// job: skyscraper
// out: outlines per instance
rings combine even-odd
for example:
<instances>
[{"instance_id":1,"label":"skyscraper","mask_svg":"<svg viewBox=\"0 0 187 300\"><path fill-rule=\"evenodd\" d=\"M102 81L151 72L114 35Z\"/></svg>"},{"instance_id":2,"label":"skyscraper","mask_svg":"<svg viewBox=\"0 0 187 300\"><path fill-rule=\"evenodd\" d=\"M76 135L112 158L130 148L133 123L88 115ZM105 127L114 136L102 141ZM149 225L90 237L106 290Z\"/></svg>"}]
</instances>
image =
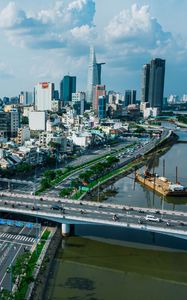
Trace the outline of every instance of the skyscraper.
<instances>
[{"instance_id":1,"label":"skyscraper","mask_svg":"<svg viewBox=\"0 0 187 300\"><path fill-rule=\"evenodd\" d=\"M90 48L90 57L88 69L88 77L87 94L87 101L88 103L92 103L93 101L93 87L97 85L101 85L101 73L102 65L106 63L97 63L96 59L95 50L93 46L91 47Z\"/></svg>"},{"instance_id":2,"label":"skyscraper","mask_svg":"<svg viewBox=\"0 0 187 300\"><path fill-rule=\"evenodd\" d=\"M157 107L161 109L162 109L163 98L164 90L165 69L165 60L159 58L155 58L157 59L152 60L150 64L150 74L149 87L149 91L148 100L150 104L150 107Z\"/></svg>"},{"instance_id":3,"label":"skyscraper","mask_svg":"<svg viewBox=\"0 0 187 300\"><path fill-rule=\"evenodd\" d=\"M141 102L148 102L149 89L150 73L150 64L145 64L143 67L142 71L142 75L141 90Z\"/></svg>"},{"instance_id":4,"label":"skyscraper","mask_svg":"<svg viewBox=\"0 0 187 300\"><path fill-rule=\"evenodd\" d=\"M76 91L76 77L74 76L65 75L63 79L60 84L60 99L63 100L64 104L68 104L67 103L72 101L72 93L75 93Z\"/></svg>"},{"instance_id":5,"label":"skyscraper","mask_svg":"<svg viewBox=\"0 0 187 300\"><path fill-rule=\"evenodd\" d=\"M21 91L20 95L19 96L19 100L20 104L25 105L31 105L33 102L33 94L30 92L25 91Z\"/></svg>"},{"instance_id":6,"label":"skyscraper","mask_svg":"<svg viewBox=\"0 0 187 300\"><path fill-rule=\"evenodd\" d=\"M106 96L106 92L105 85L97 85L93 87L93 105L92 103L93 109L97 112L98 110L98 100L100 96Z\"/></svg>"},{"instance_id":7,"label":"skyscraper","mask_svg":"<svg viewBox=\"0 0 187 300\"><path fill-rule=\"evenodd\" d=\"M150 106L149 107L162 109L163 99L164 89L165 69L165 60L158 58L151 60L150 64L147 64L143 66L142 78L141 99L142 102L148 102Z\"/></svg>"},{"instance_id":8,"label":"skyscraper","mask_svg":"<svg viewBox=\"0 0 187 300\"><path fill-rule=\"evenodd\" d=\"M136 104L136 90L126 90L125 93L125 106L131 105L132 104Z\"/></svg>"},{"instance_id":9,"label":"skyscraper","mask_svg":"<svg viewBox=\"0 0 187 300\"><path fill-rule=\"evenodd\" d=\"M98 100L98 115L99 119L105 119L106 117L106 108L107 100L106 96L100 96Z\"/></svg>"},{"instance_id":10,"label":"skyscraper","mask_svg":"<svg viewBox=\"0 0 187 300\"><path fill-rule=\"evenodd\" d=\"M97 63L97 67L98 77L98 85L101 85L101 77L102 65L106 64L104 63Z\"/></svg>"}]
</instances>

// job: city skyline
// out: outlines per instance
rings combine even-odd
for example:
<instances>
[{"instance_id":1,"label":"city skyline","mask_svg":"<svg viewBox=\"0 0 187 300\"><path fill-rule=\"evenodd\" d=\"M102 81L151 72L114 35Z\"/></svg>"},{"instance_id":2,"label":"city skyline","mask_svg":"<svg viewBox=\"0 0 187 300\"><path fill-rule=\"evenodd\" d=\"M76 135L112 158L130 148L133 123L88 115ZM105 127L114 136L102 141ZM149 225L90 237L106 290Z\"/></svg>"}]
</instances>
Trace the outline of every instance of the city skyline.
<instances>
[{"instance_id":1,"label":"city skyline","mask_svg":"<svg viewBox=\"0 0 187 300\"><path fill-rule=\"evenodd\" d=\"M97 55L97 61L103 61L107 63L103 71L103 78L102 83L106 84L107 90L115 90L123 93L127 89L136 89L140 99L142 65L154 58L159 57L167 61L165 89L165 96L171 93L181 95L186 93L186 87L185 78L187 73L185 40L186 34L184 29L185 21L185 10L187 3L181 0L179 5L176 0L170 0L163 4L160 11L161 1L141 0L136 4L130 0L126 1L118 0L114 4L110 4L106 1L90 0L45 1L26 3L22 0L11 2L2 0L0 6L0 33L1 37L0 82L0 97L7 96L14 96L25 90L32 91L36 83L45 81L54 82L55 86L59 89L60 80L69 73L77 77L77 90L87 91L87 71L89 59L89 47L94 44ZM181 13L180 24L173 24L170 19L177 19ZM168 9L170 14L166 17L164 13Z\"/></svg>"}]
</instances>

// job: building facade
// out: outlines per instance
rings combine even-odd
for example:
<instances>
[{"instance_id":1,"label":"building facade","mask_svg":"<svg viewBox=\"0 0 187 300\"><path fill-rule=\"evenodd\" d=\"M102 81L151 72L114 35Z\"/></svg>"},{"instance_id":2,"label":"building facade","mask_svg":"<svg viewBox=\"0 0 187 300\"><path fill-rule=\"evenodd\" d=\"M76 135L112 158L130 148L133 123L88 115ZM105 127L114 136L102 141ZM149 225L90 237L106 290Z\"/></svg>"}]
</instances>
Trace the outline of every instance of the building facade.
<instances>
[{"instance_id":1,"label":"building facade","mask_svg":"<svg viewBox=\"0 0 187 300\"><path fill-rule=\"evenodd\" d=\"M0 112L0 135L1 139L6 139L13 138L17 136L18 129L20 126L20 113L15 109L13 109L9 112Z\"/></svg>"},{"instance_id":2,"label":"building facade","mask_svg":"<svg viewBox=\"0 0 187 300\"><path fill-rule=\"evenodd\" d=\"M106 117L106 110L107 100L106 96L100 96L98 100L98 118L101 119L105 119Z\"/></svg>"},{"instance_id":3,"label":"building facade","mask_svg":"<svg viewBox=\"0 0 187 300\"><path fill-rule=\"evenodd\" d=\"M97 112L98 110L98 105L99 97L102 96L106 96L106 89L105 85L96 85L93 90L93 105L92 105L94 110Z\"/></svg>"},{"instance_id":4,"label":"building facade","mask_svg":"<svg viewBox=\"0 0 187 300\"><path fill-rule=\"evenodd\" d=\"M36 85L34 91L35 109L38 111L51 111L52 102L54 93L54 84L49 82L41 82Z\"/></svg>"},{"instance_id":5,"label":"building facade","mask_svg":"<svg viewBox=\"0 0 187 300\"><path fill-rule=\"evenodd\" d=\"M162 109L163 98L164 90L165 69L165 60L159 58L155 58L157 59L152 60L150 66L150 75L149 90L149 94L148 98L150 103L150 107L157 107L160 109Z\"/></svg>"},{"instance_id":6,"label":"building facade","mask_svg":"<svg viewBox=\"0 0 187 300\"><path fill-rule=\"evenodd\" d=\"M75 93L76 91L76 77L74 76L65 75L63 79L60 84L60 98L64 103L64 105L67 104L72 101L72 93Z\"/></svg>"},{"instance_id":7,"label":"building facade","mask_svg":"<svg viewBox=\"0 0 187 300\"><path fill-rule=\"evenodd\" d=\"M146 64L143 66L142 73L141 90L141 102L148 102L149 90L150 73L150 64Z\"/></svg>"},{"instance_id":8,"label":"building facade","mask_svg":"<svg viewBox=\"0 0 187 300\"><path fill-rule=\"evenodd\" d=\"M94 86L99 85L101 85L101 77L102 65L106 64L104 63L97 63L96 59L95 50L93 46L91 47L90 48L90 56L88 70L88 79L87 90L87 94L86 99L88 103L93 103L93 90Z\"/></svg>"},{"instance_id":9,"label":"building facade","mask_svg":"<svg viewBox=\"0 0 187 300\"><path fill-rule=\"evenodd\" d=\"M32 130L45 131L46 129L47 116L45 111L34 111L29 113L29 128Z\"/></svg>"},{"instance_id":10,"label":"building facade","mask_svg":"<svg viewBox=\"0 0 187 300\"><path fill-rule=\"evenodd\" d=\"M125 106L132 105L132 104L136 104L136 90L126 90L125 93Z\"/></svg>"}]
</instances>

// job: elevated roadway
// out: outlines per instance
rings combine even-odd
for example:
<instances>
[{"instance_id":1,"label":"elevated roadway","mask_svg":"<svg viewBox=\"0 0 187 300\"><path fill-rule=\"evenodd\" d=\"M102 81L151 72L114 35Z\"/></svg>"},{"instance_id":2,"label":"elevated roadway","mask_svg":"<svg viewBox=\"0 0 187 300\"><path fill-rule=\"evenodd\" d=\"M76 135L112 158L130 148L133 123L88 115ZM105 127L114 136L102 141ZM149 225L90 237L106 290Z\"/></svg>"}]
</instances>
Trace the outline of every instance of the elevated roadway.
<instances>
[{"instance_id":1,"label":"elevated roadway","mask_svg":"<svg viewBox=\"0 0 187 300\"><path fill-rule=\"evenodd\" d=\"M63 224L85 224L118 226L126 228L130 228L155 232L187 238L187 212L180 212L165 210L159 210L147 208L133 207L118 205L104 203L102 204L96 202L80 201L61 199L53 197L42 197L22 194L4 193L0 195L0 211L3 212L14 213L36 217L51 220ZM146 215L153 215L154 218L160 221L154 221L146 220Z\"/></svg>"}]
</instances>

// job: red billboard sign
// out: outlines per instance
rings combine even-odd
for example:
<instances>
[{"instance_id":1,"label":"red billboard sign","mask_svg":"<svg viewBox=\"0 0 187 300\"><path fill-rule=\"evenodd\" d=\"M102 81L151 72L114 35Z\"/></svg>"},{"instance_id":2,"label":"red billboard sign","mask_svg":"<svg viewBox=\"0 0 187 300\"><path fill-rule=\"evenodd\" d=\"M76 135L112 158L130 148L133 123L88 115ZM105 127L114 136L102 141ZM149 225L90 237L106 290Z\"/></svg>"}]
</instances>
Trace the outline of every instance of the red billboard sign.
<instances>
[{"instance_id":1,"label":"red billboard sign","mask_svg":"<svg viewBox=\"0 0 187 300\"><path fill-rule=\"evenodd\" d=\"M41 85L42 83L42 88L44 88L44 89L49 87L49 86L48 82L42 82Z\"/></svg>"}]
</instances>

